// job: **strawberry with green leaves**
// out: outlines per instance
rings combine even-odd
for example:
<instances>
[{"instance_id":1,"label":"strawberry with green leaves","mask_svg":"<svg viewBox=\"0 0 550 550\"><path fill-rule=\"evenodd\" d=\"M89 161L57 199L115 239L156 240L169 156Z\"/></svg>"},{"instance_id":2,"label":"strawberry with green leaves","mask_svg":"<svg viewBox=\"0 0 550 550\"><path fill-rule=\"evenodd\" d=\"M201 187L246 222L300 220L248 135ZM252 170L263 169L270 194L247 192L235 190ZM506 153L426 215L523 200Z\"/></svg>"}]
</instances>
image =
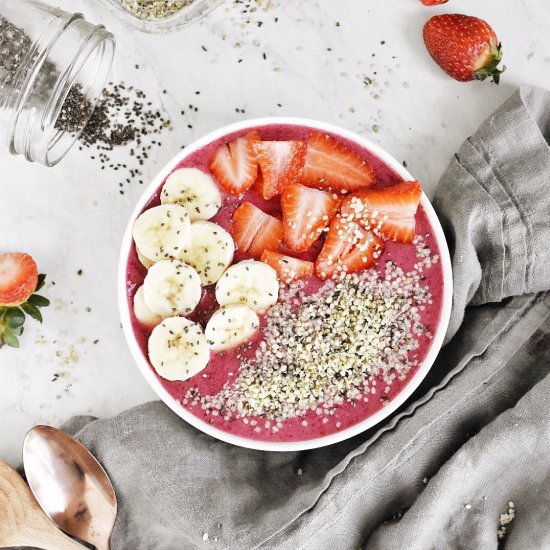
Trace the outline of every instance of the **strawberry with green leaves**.
<instances>
[{"instance_id":1,"label":"strawberry with green leaves","mask_svg":"<svg viewBox=\"0 0 550 550\"><path fill-rule=\"evenodd\" d=\"M506 67L499 68L498 66L502 58L502 48L495 32L488 23L478 18L459 14L444 14L431 17L424 27L423 35L425 44L429 53L436 63L449 75L459 81L484 80L490 76L497 85Z\"/></svg>"},{"instance_id":2,"label":"strawberry with green leaves","mask_svg":"<svg viewBox=\"0 0 550 550\"><path fill-rule=\"evenodd\" d=\"M32 257L24 253L5 253L0 255L0 348L5 344L12 347L19 347L18 337L22 334L26 314L42 323L42 316L39 308L49 306L49 300L35 293L44 285L45 275L38 273L36 264Z\"/></svg>"}]
</instances>

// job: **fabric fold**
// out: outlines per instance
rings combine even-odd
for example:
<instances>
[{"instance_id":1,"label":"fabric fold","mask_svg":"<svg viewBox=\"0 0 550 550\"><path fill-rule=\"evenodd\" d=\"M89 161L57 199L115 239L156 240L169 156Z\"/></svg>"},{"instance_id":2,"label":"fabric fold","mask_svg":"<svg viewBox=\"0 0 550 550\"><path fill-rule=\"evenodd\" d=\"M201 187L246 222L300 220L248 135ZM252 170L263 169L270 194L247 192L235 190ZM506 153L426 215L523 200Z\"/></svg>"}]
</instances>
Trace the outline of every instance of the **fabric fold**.
<instances>
[{"instance_id":1,"label":"fabric fold","mask_svg":"<svg viewBox=\"0 0 550 550\"><path fill-rule=\"evenodd\" d=\"M455 287L453 310L447 341L455 334L462 321L465 308L470 305L498 302L508 297L550 289L550 263L544 260L550 256L548 201L544 199L550 190L550 150L545 133L548 127L548 106L550 102L550 92L524 85L492 115L485 121L474 135L466 140L442 177L433 202L448 236L453 259L453 271ZM467 291L462 291L466 283Z\"/></svg>"}]
</instances>

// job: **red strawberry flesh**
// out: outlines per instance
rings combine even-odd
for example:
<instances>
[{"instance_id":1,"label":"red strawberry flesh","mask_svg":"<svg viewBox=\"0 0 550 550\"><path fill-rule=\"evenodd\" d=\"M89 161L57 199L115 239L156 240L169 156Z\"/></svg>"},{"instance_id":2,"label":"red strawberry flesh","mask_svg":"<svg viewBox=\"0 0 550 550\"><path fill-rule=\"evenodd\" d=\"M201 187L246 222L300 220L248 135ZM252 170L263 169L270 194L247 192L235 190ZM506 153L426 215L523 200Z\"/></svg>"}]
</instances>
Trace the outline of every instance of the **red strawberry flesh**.
<instances>
[{"instance_id":1,"label":"red strawberry flesh","mask_svg":"<svg viewBox=\"0 0 550 550\"><path fill-rule=\"evenodd\" d=\"M447 2L449 0L421 0L422 4L426 6L431 6L443 4Z\"/></svg>"},{"instance_id":2,"label":"red strawberry flesh","mask_svg":"<svg viewBox=\"0 0 550 550\"><path fill-rule=\"evenodd\" d=\"M418 181L403 181L383 189L374 189L358 192L348 196L343 200L341 208L342 216L349 220L356 221L366 228L371 230L387 239L405 243L410 243L415 237L415 216L422 193L421 187Z\"/></svg>"},{"instance_id":3,"label":"red strawberry flesh","mask_svg":"<svg viewBox=\"0 0 550 550\"><path fill-rule=\"evenodd\" d=\"M349 221L337 215L331 222L324 245L315 262L315 272L320 279L336 278L371 267L381 255L384 249L384 241L378 236L353 221Z\"/></svg>"},{"instance_id":4,"label":"red strawberry flesh","mask_svg":"<svg viewBox=\"0 0 550 550\"><path fill-rule=\"evenodd\" d=\"M313 262L302 260L289 256L266 250L261 256L261 260L271 266L276 271L280 281L288 284L293 281L306 278L312 275L314 270L314 266Z\"/></svg>"},{"instance_id":5,"label":"red strawberry flesh","mask_svg":"<svg viewBox=\"0 0 550 550\"><path fill-rule=\"evenodd\" d=\"M255 258L259 258L264 250L276 250L282 242L283 230L281 221L274 217L267 214L255 206L248 202L243 202L235 211L233 215L232 235L237 247L237 251L241 254L246 253Z\"/></svg>"},{"instance_id":6,"label":"red strawberry flesh","mask_svg":"<svg viewBox=\"0 0 550 550\"><path fill-rule=\"evenodd\" d=\"M336 194L313 189L299 184L287 186L281 196L281 205L283 216L284 242L292 251L301 252L307 250L320 236L336 213L340 203L340 197Z\"/></svg>"},{"instance_id":7,"label":"red strawberry flesh","mask_svg":"<svg viewBox=\"0 0 550 550\"><path fill-rule=\"evenodd\" d=\"M268 200L279 194L288 185L295 184L298 180L305 161L306 149L306 143L299 141L255 141L253 144L253 149L259 165L262 176L262 194L264 199Z\"/></svg>"},{"instance_id":8,"label":"red strawberry flesh","mask_svg":"<svg viewBox=\"0 0 550 550\"><path fill-rule=\"evenodd\" d=\"M241 195L247 191L254 183L256 179L258 171L258 164L254 154L252 142L259 139L259 134L254 131L244 136L239 137L227 144L221 145L215 153L211 161L210 168L221 187L230 194L237 196Z\"/></svg>"},{"instance_id":9,"label":"red strawberry flesh","mask_svg":"<svg viewBox=\"0 0 550 550\"><path fill-rule=\"evenodd\" d=\"M376 177L374 171L364 159L330 136L325 134L315 133L310 136L307 141L307 150L305 162L301 177L301 183L311 187L345 193L371 187L375 182Z\"/></svg>"},{"instance_id":10,"label":"red strawberry flesh","mask_svg":"<svg viewBox=\"0 0 550 550\"><path fill-rule=\"evenodd\" d=\"M280 220L272 216L266 214L267 218L262 225L248 250L249 255L255 258L260 258L263 252L266 250L272 251L277 249L281 244L283 237L283 227Z\"/></svg>"},{"instance_id":11,"label":"red strawberry flesh","mask_svg":"<svg viewBox=\"0 0 550 550\"><path fill-rule=\"evenodd\" d=\"M35 290L38 282L38 273L36 263L30 255L23 253L6 253L0 255L0 306L16 306L25 302Z\"/></svg>"}]
</instances>

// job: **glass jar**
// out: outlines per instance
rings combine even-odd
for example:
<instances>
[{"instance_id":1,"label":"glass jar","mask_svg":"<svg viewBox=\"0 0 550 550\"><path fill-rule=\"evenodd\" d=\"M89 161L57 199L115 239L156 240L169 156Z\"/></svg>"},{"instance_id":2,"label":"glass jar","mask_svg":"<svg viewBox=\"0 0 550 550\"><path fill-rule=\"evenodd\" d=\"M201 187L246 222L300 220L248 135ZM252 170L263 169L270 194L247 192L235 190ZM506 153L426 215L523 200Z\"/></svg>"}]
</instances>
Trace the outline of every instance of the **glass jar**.
<instances>
[{"instance_id":1,"label":"glass jar","mask_svg":"<svg viewBox=\"0 0 550 550\"><path fill-rule=\"evenodd\" d=\"M0 0L0 129L11 153L24 155L27 160L51 166L61 160L76 140L85 126L104 88L113 59L115 44L113 36L100 25L96 26L86 21L81 14L70 14L36 0Z\"/></svg>"},{"instance_id":2,"label":"glass jar","mask_svg":"<svg viewBox=\"0 0 550 550\"><path fill-rule=\"evenodd\" d=\"M105 5L127 25L141 31L153 33L165 33L178 30L193 22L197 21L213 9L223 2L223 0L99 0ZM162 12L167 9L169 14L162 16Z\"/></svg>"}]
</instances>

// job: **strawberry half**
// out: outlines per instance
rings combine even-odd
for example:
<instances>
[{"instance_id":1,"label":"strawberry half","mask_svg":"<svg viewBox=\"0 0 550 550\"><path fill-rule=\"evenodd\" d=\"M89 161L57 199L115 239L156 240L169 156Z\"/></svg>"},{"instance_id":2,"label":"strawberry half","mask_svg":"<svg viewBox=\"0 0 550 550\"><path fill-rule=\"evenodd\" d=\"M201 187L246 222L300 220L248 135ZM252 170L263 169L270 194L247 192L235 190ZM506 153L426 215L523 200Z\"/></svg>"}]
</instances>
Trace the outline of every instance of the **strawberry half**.
<instances>
[{"instance_id":1,"label":"strawberry half","mask_svg":"<svg viewBox=\"0 0 550 550\"><path fill-rule=\"evenodd\" d=\"M286 186L281 196L281 205L283 216L284 242L292 251L301 252L307 250L319 237L337 212L341 199L335 194L314 189L298 184Z\"/></svg>"},{"instance_id":2,"label":"strawberry half","mask_svg":"<svg viewBox=\"0 0 550 550\"><path fill-rule=\"evenodd\" d=\"M319 278L323 279L343 276L347 273L353 273L371 267L384 250L384 241L376 235L353 221L349 221L338 216L333 219L330 225L325 242L315 262L315 272Z\"/></svg>"},{"instance_id":3,"label":"strawberry half","mask_svg":"<svg viewBox=\"0 0 550 550\"><path fill-rule=\"evenodd\" d=\"M278 219L267 214L255 206L248 202L244 202L234 211L233 218L232 235L238 250L241 253L246 253L255 258L260 258L262 254L265 250L275 250L280 246L283 236L283 229L282 222Z\"/></svg>"},{"instance_id":4,"label":"strawberry half","mask_svg":"<svg viewBox=\"0 0 550 550\"><path fill-rule=\"evenodd\" d=\"M428 20L424 27L423 34L425 44L429 53L436 63L449 75L459 81L483 80L490 76L497 85L505 67L499 70L498 66L502 58L502 49L496 34L489 24L479 18L458 14L444 14L435 16Z\"/></svg>"},{"instance_id":5,"label":"strawberry half","mask_svg":"<svg viewBox=\"0 0 550 550\"><path fill-rule=\"evenodd\" d=\"M356 221L366 228L388 239L409 244L415 237L415 216L422 193L419 181L404 181L383 189L374 189L358 192L348 196L342 201L341 213L346 219Z\"/></svg>"},{"instance_id":6,"label":"strawberry half","mask_svg":"<svg viewBox=\"0 0 550 550\"><path fill-rule=\"evenodd\" d=\"M375 182L376 176L374 171L364 159L328 135L316 133L310 136L307 141L307 151L304 167L302 171L301 182L308 186L326 190L345 193L371 187Z\"/></svg>"},{"instance_id":7,"label":"strawberry half","mask_svg":"<svg viewBox=\"0 0 550 550\"><path fill-rule=\"evenodd\" d=\"M305 143L300 141L255 141L253 144L253 150L259 165L263 180L261 185L262 195L264 199L268 200L279 194L286 186L297 182L304 164L307 147Z\"/></svg>"},{"instance_id":8,"label":"strawberry half","mask_svg":"<svg viewBox=\"0 0 550 550\"><path fill-rule=\"evenodd\" d=\"M0 256L0 306L16 306L25 302L36 289L38 281L38 272L36 263L30 255L23 253L5 253Z\"/></svg>"},{"instance_id":9,"label":"strawberry half","mask_svg":"<svg viewBox=\"0 0 550 550\"><path fill-rule=\"evenodd\" d=\"M313 274L314 268L314 264L311 262L297 259L289 256L266 250L263 253L261 257L261 261L266 263L272 267L277 273L279 280L287 284L291 283L293 281L309 277Z\"/></svg>"},{"instance_id":10,"label":"strawberry half","mask_svg":"<svg viewBox=\"0 0 550 550\"><path fill-rule=\"evenodd\" d=\"M219 147L212 159L210 165L210 169L223 189L232 195L239 196L246 192L255 182L258 171L258 164L254 154L252 142L259 139L259 134L255 131L247 134Z\"/></svg>"}]
</instances>

